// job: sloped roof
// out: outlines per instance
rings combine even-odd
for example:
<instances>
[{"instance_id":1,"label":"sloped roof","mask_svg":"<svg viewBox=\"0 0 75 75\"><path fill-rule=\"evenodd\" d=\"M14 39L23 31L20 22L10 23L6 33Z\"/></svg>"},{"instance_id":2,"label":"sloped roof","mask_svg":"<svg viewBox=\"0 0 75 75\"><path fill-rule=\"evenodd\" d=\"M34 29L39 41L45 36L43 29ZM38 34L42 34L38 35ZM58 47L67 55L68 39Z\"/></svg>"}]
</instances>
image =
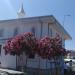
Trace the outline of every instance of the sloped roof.
<instances>
[{"instance_id":1,"label":"sloped roof","mask_svg":"<svg viewBox=\"0 0 75 75\"><path fill-rule=\"evenodd\" d=\"M58 26L58 29L62 32L62 36L67 40L71 40L72 38L70 35L60 23L56 20L54 16L51 17L55 20L56 26L57 28Z\"/></svg>"},{"instance_id":2,"label":"sloped roof","mask_svg":"<svg viewBox=\"0 0 75 75\"><path fill-rule=\"evenodd\" d=\"M46 16L41 16L33 17L29 17L25 18L27 17L23 18L17 19L3 20L0 20L0 23L9 23L17 21L20 22L21 21L26 23L35 22L35 23L41 21L41 22L45 22L53 24L56 29L60 31L62 35L65 40L71 40L72 38L70 35L64 28L57 20L53 15L50 15Z\"/></svg>"}]
</instances>

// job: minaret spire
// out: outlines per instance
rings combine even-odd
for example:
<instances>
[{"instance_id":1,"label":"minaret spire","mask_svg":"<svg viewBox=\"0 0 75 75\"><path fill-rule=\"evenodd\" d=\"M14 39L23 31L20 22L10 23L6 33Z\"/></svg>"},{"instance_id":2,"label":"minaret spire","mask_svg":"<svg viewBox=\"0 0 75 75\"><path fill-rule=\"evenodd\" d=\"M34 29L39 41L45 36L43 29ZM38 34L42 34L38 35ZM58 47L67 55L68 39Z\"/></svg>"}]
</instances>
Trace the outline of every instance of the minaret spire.
<instances>
[{"instance_id":1,"label":"minaret spire","mask_svg":"<svg viewBox=\"0 0 75 75\"><path fill-rule=\"evenodd\" d=\"M25 18L25 12L23 6L23 0L21 0L21 6L18 12L18 18Z\"/></svg>"}]
</instances>

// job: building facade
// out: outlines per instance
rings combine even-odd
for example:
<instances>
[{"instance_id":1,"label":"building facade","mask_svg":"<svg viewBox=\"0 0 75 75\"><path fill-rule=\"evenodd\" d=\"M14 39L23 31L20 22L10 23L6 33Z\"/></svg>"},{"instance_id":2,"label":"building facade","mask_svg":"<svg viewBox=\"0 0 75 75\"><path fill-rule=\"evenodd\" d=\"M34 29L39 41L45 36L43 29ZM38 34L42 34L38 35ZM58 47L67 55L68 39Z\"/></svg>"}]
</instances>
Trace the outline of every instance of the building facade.
<instances>
[{"instance_id":1,"label":"building facade","mask_svg":"<svg viewBox=\"0 0 75 75\"><path fill-rule=\"evenodd\" d=\"M46 36L55 37L57 33L61 36L62 40L63 41L62 46L65 47L65 40L70 40L71 38L71 37L67 32L55 18L55 17L51 15L49 16L43 16L35 17L23 18L8 20L4 20L0 21L0 57L1 67L8 68L16 68L16 56L12 56L8 54L9 55L5 55L3 48L3 46L6 40L9 38L16 36L18 34L20 34L26 32L32 32L36 37L40 38L44 36ZM28 59L28 67L34 67L34 68L38 67L38 63L38 58L36 55L35 60L33 59ZM41 67L42 68L46 68L45 62L47 61L40 58L41 62L40 61ZM25 63L24 59L25 60L25 57L21 59L23 59L22 62L23 61L22 63L21 60L20 61L20 63L17 63L18 65L19 66L23 64L23 67ZM33 63L32 61L36 61L37 62Z\"/></svg>"}]
</instances>

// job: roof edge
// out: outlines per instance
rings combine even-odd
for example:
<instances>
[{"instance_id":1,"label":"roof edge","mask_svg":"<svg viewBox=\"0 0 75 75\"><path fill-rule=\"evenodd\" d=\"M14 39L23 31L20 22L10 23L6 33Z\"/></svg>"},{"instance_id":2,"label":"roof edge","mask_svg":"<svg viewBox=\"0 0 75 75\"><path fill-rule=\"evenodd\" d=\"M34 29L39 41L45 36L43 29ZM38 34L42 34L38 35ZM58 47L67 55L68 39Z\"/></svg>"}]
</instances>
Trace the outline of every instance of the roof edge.
<instances>
[{"instance_id":1,"label":"roof edge","mask_svg":"<svg viewBox=\"0 0 75 75\"><path fill-rule=\"evenodd\" d=\"M66 40L72 40L72 37L70 35L65 29L57 20L52 14L52 17L57 24L58 27L62 29L61 30L65 36L66 34L67 36Z\"/></svg>"}]
</instances>

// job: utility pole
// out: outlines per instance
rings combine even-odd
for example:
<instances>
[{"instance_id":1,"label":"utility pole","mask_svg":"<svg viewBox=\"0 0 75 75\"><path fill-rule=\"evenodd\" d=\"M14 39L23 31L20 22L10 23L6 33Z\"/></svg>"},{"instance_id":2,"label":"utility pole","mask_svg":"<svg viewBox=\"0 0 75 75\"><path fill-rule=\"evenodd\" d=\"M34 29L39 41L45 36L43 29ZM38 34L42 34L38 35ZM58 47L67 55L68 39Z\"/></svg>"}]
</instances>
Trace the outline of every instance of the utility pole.
<instances>
[{"instance_id":1,"label":"utility pole","mask_svg":"<svg viewBox=\"0 0 75 75\"><path fill-rule=\"evenodd\" d=\"M63 27L65 25L66 17L70 17L72 15L68 14L66 15L64 15L63 22Z\"/></svg>"}]
</instances>

